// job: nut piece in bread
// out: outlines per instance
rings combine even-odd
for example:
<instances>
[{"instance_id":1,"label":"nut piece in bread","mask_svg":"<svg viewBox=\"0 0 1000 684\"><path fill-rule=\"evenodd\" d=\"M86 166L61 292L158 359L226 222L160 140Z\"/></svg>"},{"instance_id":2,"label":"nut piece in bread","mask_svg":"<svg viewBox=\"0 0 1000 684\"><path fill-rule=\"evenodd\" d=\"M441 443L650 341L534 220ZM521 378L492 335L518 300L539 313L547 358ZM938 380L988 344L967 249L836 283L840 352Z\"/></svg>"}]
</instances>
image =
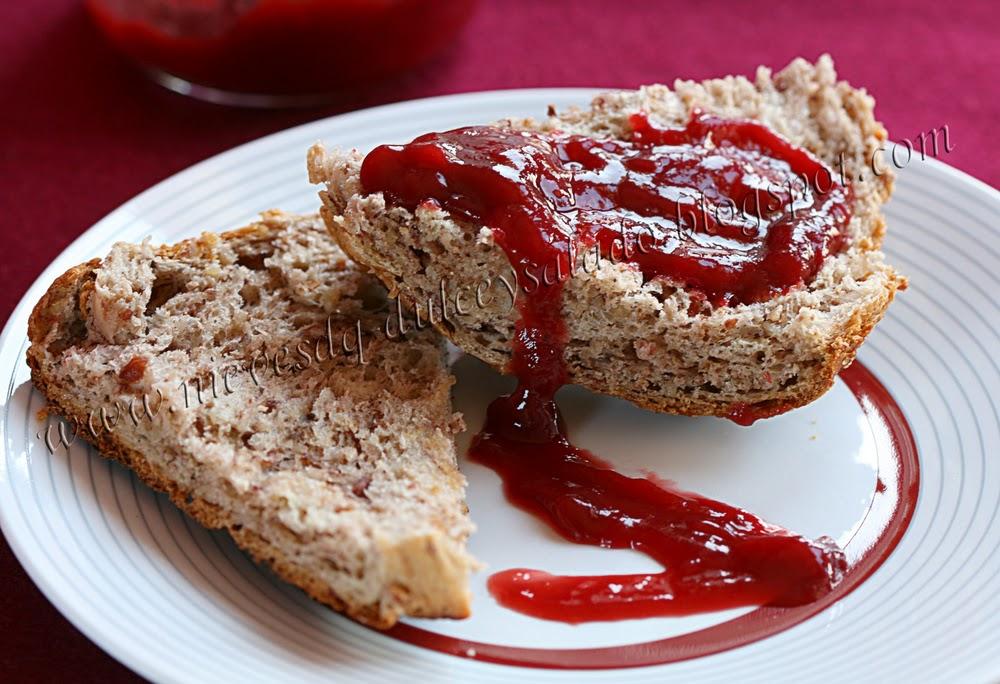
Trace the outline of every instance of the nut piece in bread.
<instances>
[{"instance_id":1,"label":"nut piece in bread","mask_svg":"<svg viewBox=\"0 0 1000 684\"><path fill-rule=\"evenodd\" d=\"M868 167L887 133L873 117L873 98L837 79L831 58L823 56L814 64L798 59L776 74L761 66L753 80L735 76L701 82L677 81L672 90L660 85L598 95L587 110L572 110L541 120L507 120L497 125L529 130L553 130L599 137L629 138L629 115L643 111L658 127L682 126L695 108L724 117L757 120L818 157L834 170L846 169L852 178L867 170L866 179L855 183L848 249L827 258L814 280L765 302L712 308L694 301L688 292L661 279L644 280L638 269L605 260L595 272L577 272L564 284L562 305L569 338L564 353L569 380L592 390L618 396L654 410L679 414L730 416L736 411L764 416L806 404L825 393L906 281L885 263L879 248L885 225L880 208L892 191L891 174L873 175ZM457 219L428 202L412 211L390 205L381 193L364 194L359 175L363 155L356 151L328 150L317 144L307 154L310 181L326 186L320 193L326 225L347 253L378 276L406 304L432 320L457 346L502 371L508 367L518 310L497 286L481 306L467 306L465 315L445 317L427 308L441 305L440 291L474 290L480 282L514 281L511 265L488 228Z\"/></svg>"},{"instance_id":2,"label":"nut piece in bread","mask_svg":"<svg viewBox=\"0 0 1000 684\"><path fill-rule=\"evenodd\" d=\"M28 360L35 386L45 395L54 411L72 422L80 436L128 467L207 527L227 529L241 547L318 600L370 625L386 629L402 615L461 618L469 614L468 574L475 563L464 547L472 528L464 498L465 479L457 470L453 436L463 425L449 404L452 383L440 339L429 330L394 341L376 335L386 317L383 286L346 259L316 216L294 216L273 211L251 226L221 235L209 234L168 247L117 243L106 258L79 265L58 278L36 306L30 319Z\"/></svg>"}]
</instances>

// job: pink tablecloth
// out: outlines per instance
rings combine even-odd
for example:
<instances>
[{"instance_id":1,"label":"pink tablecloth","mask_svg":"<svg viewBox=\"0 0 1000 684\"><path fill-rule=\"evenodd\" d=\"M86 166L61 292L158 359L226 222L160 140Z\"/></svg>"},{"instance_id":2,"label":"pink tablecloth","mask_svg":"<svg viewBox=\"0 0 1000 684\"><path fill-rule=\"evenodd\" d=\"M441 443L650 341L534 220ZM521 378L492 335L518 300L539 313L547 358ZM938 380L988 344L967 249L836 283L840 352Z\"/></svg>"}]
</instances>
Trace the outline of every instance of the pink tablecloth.
<instances>
[{"instance_id":1,"label":"pink tablecloth","mask_svg":"<svg viewBox=\"0 0 1000 684\"><path fill-rule=\"evenodd\" d=\"M535 86L630 86L682 77L697 79L728 73L750 74L759 63L779 68L799 54L810 59L830 51L843 77L870 90L878 100L877 113L897 140L948 125L954 149L941 159L993 185L1000 183L1000 161L991 128L1000 117L1000 45L996 7L990 2L941 3L930 0L898 1L876 8L870 3L770 2L751 12L744 3L711 1L692 3L507 0L484 1L460 40L445 56L390 88L354 95L351 102L321 109L277 112L233 110L188 100L151 85L107 48L89 24L79 0L34 0L29 3L6 2L0 12L0 80L3 92L0 201L5 251L0 260L0 320L5 320L26 288L51 259L86 228L134 194L197 161L235 145L288 126L354 108L393 101L455 92ZM0 669L6 681L65 679L103 681L124 680L134 676L101 652L65 621L34 587L4 543L0 542Z\"/></svg>"}]
</instances>

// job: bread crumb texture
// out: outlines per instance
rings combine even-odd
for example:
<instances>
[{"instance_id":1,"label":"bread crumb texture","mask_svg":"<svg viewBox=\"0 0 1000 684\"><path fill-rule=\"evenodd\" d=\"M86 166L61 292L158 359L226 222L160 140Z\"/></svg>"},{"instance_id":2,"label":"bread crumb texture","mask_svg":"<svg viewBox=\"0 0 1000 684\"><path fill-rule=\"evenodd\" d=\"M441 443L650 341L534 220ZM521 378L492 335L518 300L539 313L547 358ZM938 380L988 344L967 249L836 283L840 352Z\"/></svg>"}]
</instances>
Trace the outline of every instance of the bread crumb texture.
<instances>
[{"instance_id":1,"label":"bread crumb texture","mask_svg":"<svg viewBox=\"0 0 1000 684\"><path fill-rule=\"evenodd\" d=\"M632 266L604 260L595 272L578 271L563 287L563 312L569 333L565 354L570 380L595 391L619 396L654 410L693 415L727 415L736 403L762 410L803 405L822 395L832 384L838 371L853 360L857 349L906 280L885 263L879 247L886 225L880 209L892 191L892 176L871 174L871 160L887 134L873 114L874 101L867 93L837 79L832 60L826 55L813 64L799 58L776 74L761 66L753 80L736 75L702 82L676 81L672 89L662 85L598 95L589 108L555 112L543 120L505 120L498 125L534 130L557 130L594 136L628 137L628 115L642 111L658 126L683 126L694 107L726 117L756 119L823 160L836 174L843 167L852 178L867 170L866 178L854 184L855 197L848 249L827 259L814 281L765 302L713 309L662 278L647 280ZM382 193L363 195L359 175L363 155L355 150L335 150L316 144L307 155L310 181L322 184L323 218L343 249L377 276L410 307L425 306L443 287L450 292L473 288L485 279L512 278L511 264L486 227L464 223L429 205L410 211L388 205ZM465 351L504 371L510 361L510 344L518 314L510 299L499 296L450 321L438 321L438 329Z\"/></svg>"},{"instance_id":2,"label":"bread crumb texture","mask_svg":"<svg viewBox=\"0 0 1000 684\"><path fill-rule=\"evenodd\" d=\"M457 469L453 437L463 426L449 404L452 383L440 339L429 329L394 341L376 333L386 318L385 288L347 259L315 216L293 216L272 210L251 226L221 235L209 234L171 246L117 243L107 257L74 267L54 283L30 316L28 361L34 382L55 411L81 426L103 409L112 429L77 430L104 453L128 466L206 526L228 529L239 545L317 599L375 627L390 627L401 615L463 617L469 613L468 574L475 564L464 548L472 528L464 499L465 480ZM357 351L359 328L364 362Z\"/></svg>"}]
</instances>

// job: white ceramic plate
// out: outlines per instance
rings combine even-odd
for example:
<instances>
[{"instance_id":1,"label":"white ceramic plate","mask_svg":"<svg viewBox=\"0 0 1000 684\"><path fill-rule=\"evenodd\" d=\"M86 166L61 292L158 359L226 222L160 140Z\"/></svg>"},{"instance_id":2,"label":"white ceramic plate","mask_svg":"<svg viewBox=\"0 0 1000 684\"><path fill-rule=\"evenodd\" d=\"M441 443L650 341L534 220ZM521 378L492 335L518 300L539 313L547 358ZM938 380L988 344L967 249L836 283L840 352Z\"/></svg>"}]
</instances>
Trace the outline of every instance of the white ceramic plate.
<instances>
[{"instance_id":1,"label":"white ceramic plate","mask_svg":"<svg viewBox=\"0 0 1000 684\"><path fill-rule=\"evenodd\" d=\"M81 236L39 278L10 319L0 343L0 368L9 378L3 398L0 503L3 531L21 562L52 602L92 640L134 670L156 681L522 681L905 680L996 680L1000 674L1000 397L1000 306L1000 193L938 162L916 158L900 174L895 197L887 208L890 230L885 251L912 282L862 348L859 366L819 402L746 430L720 420L660 416L572 388L562 400L573 439L630 473L648 469L685 487L747 508L764 518L813 537L828 533L844 544L856 569L830 601L794 611L735 610L689 617L568 625L529 618L498 607L484 589L489 570L474 577L474 616L466 621L413 621L387 635L364 628L310 601L245 558L224 534L205 532L131 475L80 444L50 455L39 436L46 427L36 416L44 401L31 387L24 361L27 315L52 279L72 265L103 254L114 240L171 242L202 230L235 227L270 206L306 212L319 204L305 177L304 151L314 140L366 149L378 143L407 141L419 133L516 115L540 115L548 104L585 103L593 93L585 90L526 90L463 95L386 106L316 122L253 142L190 168L128 202ZM653 570L656 566L639 554L571 545L503 500L496 475L483 467L463 462L469 481L469 505L479 528L470 549L493 570L524 566L571 574ZM459 362L456 402L474 433L486 403L508 383L469 358Z\"/></svg>"}]
</instances>

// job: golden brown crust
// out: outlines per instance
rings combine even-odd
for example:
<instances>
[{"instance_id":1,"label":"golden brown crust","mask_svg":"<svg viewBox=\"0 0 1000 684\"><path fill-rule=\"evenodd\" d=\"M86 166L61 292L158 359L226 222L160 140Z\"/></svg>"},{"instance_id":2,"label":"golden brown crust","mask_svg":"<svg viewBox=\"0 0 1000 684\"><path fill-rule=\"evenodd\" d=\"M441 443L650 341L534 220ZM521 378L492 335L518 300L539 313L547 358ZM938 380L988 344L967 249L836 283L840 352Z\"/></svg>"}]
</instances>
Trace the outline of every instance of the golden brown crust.
<instances>
[{"instance_id":1,"label":"golden brown crust","mask_svg":"<svg viewBox=\"0 0 1000 684\"><path fill-rule=\"evenodd\" d=\"M100 263L98 258L71 268L57 278L34 307L28 321L28 338L33 344L39 343L46 338L49 332L63 320L67 309L71 312L75 310L80 289ZM29 347L29 365L32 351Z\"/></svg>"},{"instance_id":2,"label":"golden brown crust","mask_svg":"<svg viewBox=\"0 0 1000 684\"><path fill-rule=\"evenodd\" d=\"M821 366L812 374L813 381L800 383L794 395L785 394L776 398L748 404L745 410L761 417L767 417L809 404L825 394L834 384L837 374L853 362L860 346L883 316L898 290L905 289L905 279L900 279L887 288L882 298L854 311L847 322L836 330L835 337ZM622 397L643 408L655 411L680 415L729 417L735 408L731 402L709 402L685 401L680 398L676 401L650 401L649 395L621 393Z\"/></svg>"}]
</instances>

